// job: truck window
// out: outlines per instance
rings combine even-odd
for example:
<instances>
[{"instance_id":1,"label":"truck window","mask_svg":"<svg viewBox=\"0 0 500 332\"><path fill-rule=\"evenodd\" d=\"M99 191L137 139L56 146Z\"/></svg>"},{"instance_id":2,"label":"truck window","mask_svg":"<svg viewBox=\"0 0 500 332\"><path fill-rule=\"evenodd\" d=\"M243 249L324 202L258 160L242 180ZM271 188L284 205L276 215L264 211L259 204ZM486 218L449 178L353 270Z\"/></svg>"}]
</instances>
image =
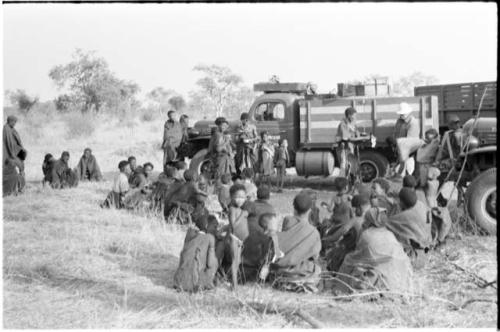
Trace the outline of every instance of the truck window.
<instances>
[{"instance_id":1,"label":"truck window","mask_svg":"<svg viewBox=\"0 0 500 332\"><path fill-rule=\"evenodd\" d=\"M255 114L255 120L260 121L276 121L283 120L285 117L284 105L279 102L268 102L260 104L256 109Z\"/></svg>"}]
</instances>

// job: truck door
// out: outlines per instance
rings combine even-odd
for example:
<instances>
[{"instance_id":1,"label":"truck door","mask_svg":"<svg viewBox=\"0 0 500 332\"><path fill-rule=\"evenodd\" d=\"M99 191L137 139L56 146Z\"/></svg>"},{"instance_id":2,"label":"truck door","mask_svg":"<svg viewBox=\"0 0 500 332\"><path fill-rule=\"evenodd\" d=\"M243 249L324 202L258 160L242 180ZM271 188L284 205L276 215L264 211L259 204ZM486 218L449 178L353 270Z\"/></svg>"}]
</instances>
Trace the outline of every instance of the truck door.
<instances>
[{"instance_id":1,"label":"truck door","mask_svg":"<svg viewBox=\"0 0 500 332\"><path fill-rule=\"evenodd\" d=\"M290 112L286 112L285 103L279 100L273 101L266 100L258 104L255 109L254 118L259 134L263 131L267 131L271 142L278 144L279 139L283 138L288 140L289 144L293 143L293 137L287 137L293 133L293 123L290 117Z\"/></svg>"}]
</instances>

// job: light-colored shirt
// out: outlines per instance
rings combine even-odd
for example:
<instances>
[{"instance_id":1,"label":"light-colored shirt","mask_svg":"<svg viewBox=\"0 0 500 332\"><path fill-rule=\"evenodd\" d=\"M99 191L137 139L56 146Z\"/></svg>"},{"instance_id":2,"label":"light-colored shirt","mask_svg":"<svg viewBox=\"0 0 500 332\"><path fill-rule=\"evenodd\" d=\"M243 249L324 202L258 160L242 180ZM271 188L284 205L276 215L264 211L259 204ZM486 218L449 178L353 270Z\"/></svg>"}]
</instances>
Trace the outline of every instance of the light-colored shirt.
<instances>
[{"instance_id":1,"label":"light-colored shirt","mask_svg":"<svg viewBox=\"0 0 500 332\"><path fill-rule=\"evenodd\" d=\"M129 185L128 178L125 173L120 172L115 178L113 184L112 190L116 193L124 193L128 192L130 188Z\"/></svg>"},{"instance_id":2,"label":"light-colored shirt","mask_svg":"<svg viewBox=\"0 0 500 332\"><path fill-rule=\"evenodd\" d=\"M394 128L394 134L393 134L395 139L400 138L408 138L413 137L418 138L420 135L420 129L417 121L413 116L409 116L407 120L399 119L397 121Z\"/></svg>"}]
</instances>

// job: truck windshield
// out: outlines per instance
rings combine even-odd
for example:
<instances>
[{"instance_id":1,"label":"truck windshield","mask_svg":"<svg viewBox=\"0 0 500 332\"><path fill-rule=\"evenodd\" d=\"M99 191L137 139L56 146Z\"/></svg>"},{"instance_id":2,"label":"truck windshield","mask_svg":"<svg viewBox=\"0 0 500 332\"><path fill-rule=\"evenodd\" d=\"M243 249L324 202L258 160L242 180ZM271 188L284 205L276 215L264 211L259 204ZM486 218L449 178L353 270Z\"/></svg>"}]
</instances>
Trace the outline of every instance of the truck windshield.
<instances>
[{"instance_id":1,"label":"truck windshield","mask_svg":"<svg viewBox=\"0 0 500 332\"><path fill-rule=\"evenodd\" d=\"M277 102L266 102L261 104L256 108L255 115L255 120L260 121L276 121L283 120L285 116L284 107L283 103Z\"/></svg>"}]
</instances>

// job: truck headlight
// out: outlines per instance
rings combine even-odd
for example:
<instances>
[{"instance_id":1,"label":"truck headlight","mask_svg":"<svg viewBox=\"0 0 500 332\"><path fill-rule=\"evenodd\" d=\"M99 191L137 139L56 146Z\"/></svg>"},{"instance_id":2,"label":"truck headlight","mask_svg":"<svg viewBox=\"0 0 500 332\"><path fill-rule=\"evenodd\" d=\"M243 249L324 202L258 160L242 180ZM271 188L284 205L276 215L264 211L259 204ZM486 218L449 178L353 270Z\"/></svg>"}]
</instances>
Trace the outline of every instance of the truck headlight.
<instances>
[{"instance_id":1,"label":"truck headlight","mask_svg":"<svg viewBox=\"0 0 500 332\"><path fill-rule=\"evenodd\" d=\"M478 138L474 136L471 135L469 138L468 149L469 151L475 149L479 147L480 143Z\"/></svg>"}]
</instances>

